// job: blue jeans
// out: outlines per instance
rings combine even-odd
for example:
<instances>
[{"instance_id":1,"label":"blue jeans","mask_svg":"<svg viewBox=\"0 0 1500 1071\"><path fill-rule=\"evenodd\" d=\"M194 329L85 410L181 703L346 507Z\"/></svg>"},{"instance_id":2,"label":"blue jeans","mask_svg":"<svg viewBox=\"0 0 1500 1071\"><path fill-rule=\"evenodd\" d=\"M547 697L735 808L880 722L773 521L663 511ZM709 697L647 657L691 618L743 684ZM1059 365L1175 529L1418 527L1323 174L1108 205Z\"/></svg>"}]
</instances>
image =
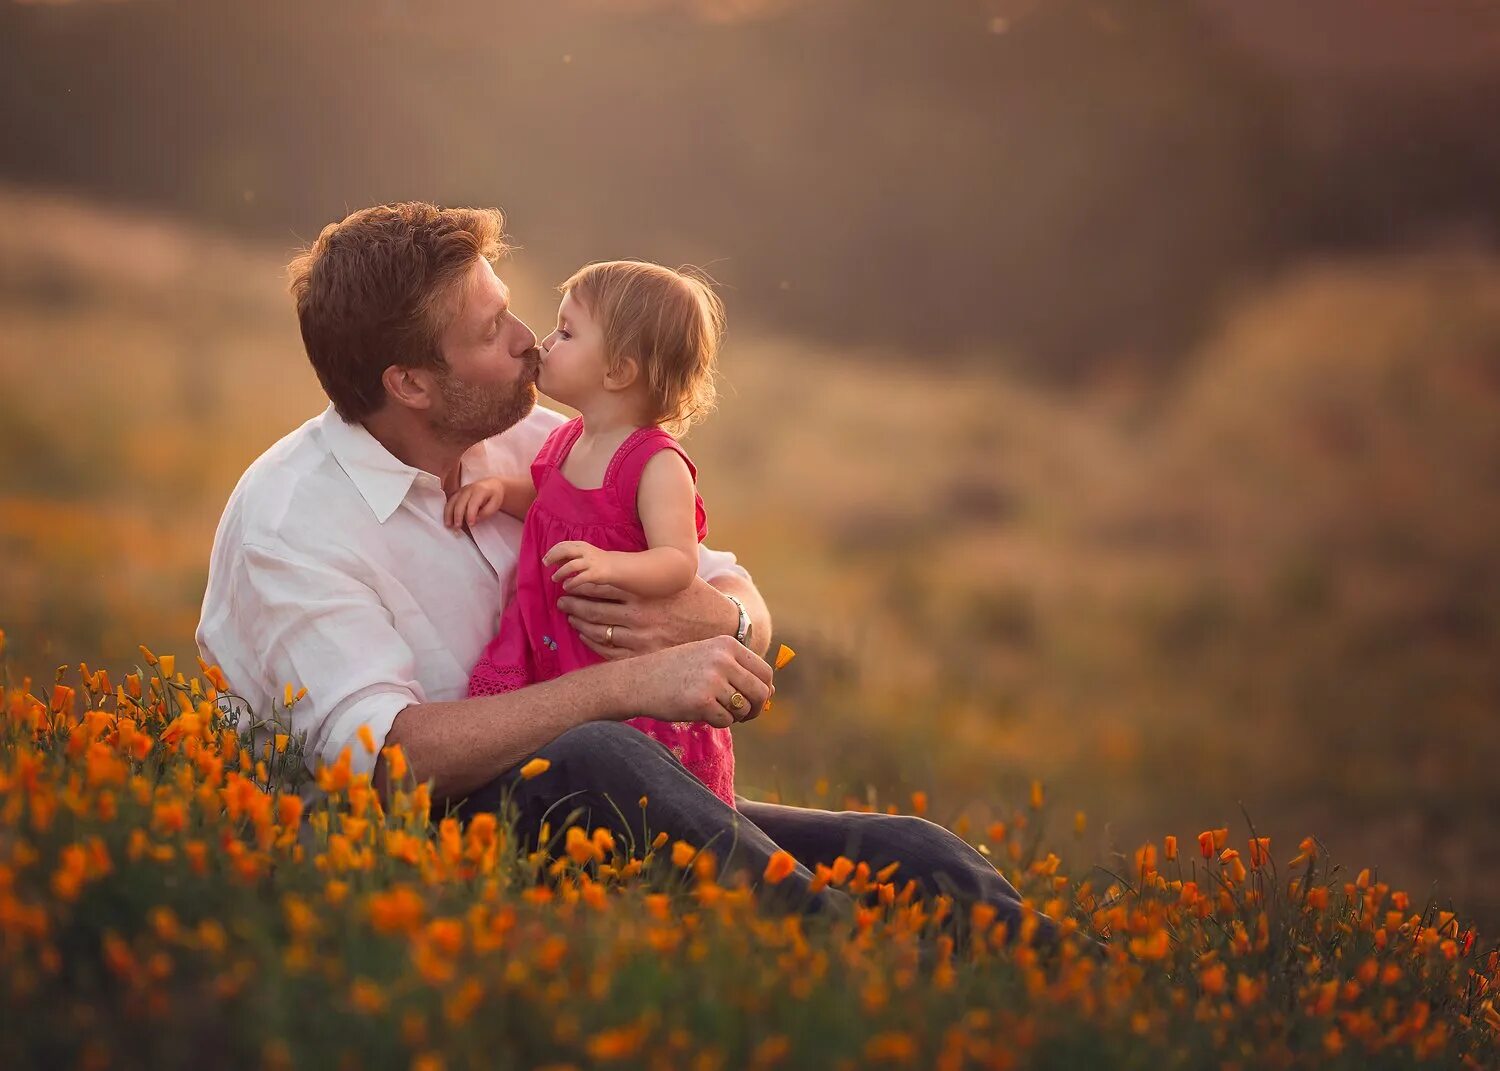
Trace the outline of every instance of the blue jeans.
<instances>
[{"instance_id":1,"label":"blue jeans","mask_svg":"<svg viewBox=\"0 0 1500 1071\"><path fill-rule=\"evenodd\" d=\"M737 797L737 810L727 806L682 766L662 744L625 724L596 721L571 729L535 753L552 764L544 774L526 781L516 767L449 807L462 820L480 812L497 810L508 797L523 835L535 836L545 820L555 833L566 825L605 826L639 853L659 831L715 853L725 879L742 874L757 886L772 854L783 848L799 862L791 875L766 895L814 913L846 910L847 896L835 888L809 891L816 864L830 865L840 856L868 863L873 871L899 861L894 881L900 886L915 878L923 895L947 894L960 912L975 902L991 904L1014 936L1022 918L1021 898L1011 883L971 846L941 826L915 816L841 812L758 802ZM1040 915L1040 934L1049 936L1056 930L1053 921Z\"/></svg>"}]
</instances>

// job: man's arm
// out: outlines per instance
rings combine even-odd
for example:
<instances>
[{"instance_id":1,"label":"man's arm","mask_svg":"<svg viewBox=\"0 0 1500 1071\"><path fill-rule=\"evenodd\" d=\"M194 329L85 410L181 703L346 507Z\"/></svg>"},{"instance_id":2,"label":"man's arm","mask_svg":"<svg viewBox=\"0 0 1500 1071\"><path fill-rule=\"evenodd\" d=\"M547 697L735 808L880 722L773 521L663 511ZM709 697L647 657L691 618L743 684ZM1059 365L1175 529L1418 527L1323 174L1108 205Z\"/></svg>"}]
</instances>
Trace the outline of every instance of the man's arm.
<instances>
[{"instance_id":1,"label":"man's arm","mask_svg":"<svg viewBox=\"0 0 1500 1071\"><path fill-rule=\"evenodd\" d=\"M723 728L735 721L720 700L738 690L751 702L738 721L755 716L773 692L769 666L733 641L718 637L634 660L589 667L499 696L409 706L397 716L386 737L387 744L399 744L417 781L432 780L434 800L460 799L494 779L567 730L590 721L622 719L644 714L668 720L705 721ZM383 756L373 781L383 796L389 791Z\"/></svg>"},{"instance_id":2,"label":"man's arm","mask_svg":"<svg viewBox=\"0 0 1500 1071\"><path fill-rule=\"evenodd\" d=\"M608 586L591 586L559 600L559 605L587 647L609 660L619 660L711 636L734 636L738 623L738 609L725 595L732 594L741 600L753 624L749 643L757 655L764 656L769 643L772 622L766 604L747 573L735 566L704 580L701 573L683 592L664 598L642 598Z\"/></svg>"},{"instance_id":3,"label":"man's arm","mask_svg":"<svg viewBox=\"0 0 1500 1071\"><path fill-rule=\"evenodd\" d=\"M718 575L707 582L719 592L739 598L752 622L751 634L747 645L763 658L769 649L772 627L771 617L765 601L749 576L731 572ZM731 636L738 624L737 608L730 603L733 620L727 631Z\"/></svg>"},{"instance_id":4,"label":"man's arm","mask_svg":"<svg viewBox=\"0 0 1500 1071\"><path fill-rule=\"evenodd\" d=\"M499 776L521 759L568 729L588 721L645 714L673 721L704 721L724 727L736 720L720 701L737 690L750 701L738 720L755 715L772 692L770 666L735 642L720 637L621 664L592 667L503 696L430 703L415 676L415 657L374 591L334 563L246 544L232 563L225 590L233 592L234 635L221 645L243 653L230 677L252 676L261 694L275 695L287 681L308 688L308 696L291 711L291 732L307 733L309 766L333 762L348 747L355 772L370 773L383 792L387 786L382 746L399 742L418 781L432 781L435 800L461 796ZM375 740L374 755L359 744L362 726Z\"/></svg>"},{"instance_id":5,"label":"man's arm","mask_svg":"<svg viewBox=\"0 0 1500 1071\"><path fill-rule=\"evenodd\" d=\"M399 746L417 783L430 781L434 800L459 799L490 781L566 731L587 722L604 718L614 704L612 682L595 674L577 673L498 696L443 702L427 702L406 707L397 715L385 737L385 746ZM381 797L389 799L390 789L386 759L382 753L372 780Z\"/></svg>"}]
</instances>

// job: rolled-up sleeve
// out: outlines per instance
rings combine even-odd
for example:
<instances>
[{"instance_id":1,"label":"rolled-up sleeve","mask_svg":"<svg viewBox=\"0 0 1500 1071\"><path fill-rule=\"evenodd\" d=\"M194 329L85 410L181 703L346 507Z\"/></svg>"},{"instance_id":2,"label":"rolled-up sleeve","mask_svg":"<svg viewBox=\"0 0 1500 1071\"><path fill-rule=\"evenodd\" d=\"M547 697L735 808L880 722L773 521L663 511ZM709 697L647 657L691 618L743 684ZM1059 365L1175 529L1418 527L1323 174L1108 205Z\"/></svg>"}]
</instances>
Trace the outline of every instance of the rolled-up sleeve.
<instances>
[{"instance_id":1,"label":"rolled-up sleeve","mask_svg":"<svg viewBox=\"0 0 1500 1071\"><path fill-rule=\"evenodd\" d=\"M312 770L319 759L331 765L348 746L354 771L370 773L393 722L405 708L425 701L412 650L395 629L390 613L369 586L327 564L246 543L238 559L229 602L241 633L239 648L255 654L240 670L254 675L257 692L276 697L287 683L308 689L306 697L292 708L291 731L307 734L307 762ZM368 728L376 747L373 755L358 739L361 725ZM223 666L233 684L235 667Z\"/></svg>"},{"instance_id":2,"label":"rolled-up sleeve","mask_svg":"<svg viewBox=\"0 0 1500 1071\"><path fill-rule=\"evenodd\" d=\"M750 573L738 563L735 555L731 552L714 550L705 545L700 545L698 557L698 575L707 582L730 574L750 581Z\"/></svg>"}]
</instances>

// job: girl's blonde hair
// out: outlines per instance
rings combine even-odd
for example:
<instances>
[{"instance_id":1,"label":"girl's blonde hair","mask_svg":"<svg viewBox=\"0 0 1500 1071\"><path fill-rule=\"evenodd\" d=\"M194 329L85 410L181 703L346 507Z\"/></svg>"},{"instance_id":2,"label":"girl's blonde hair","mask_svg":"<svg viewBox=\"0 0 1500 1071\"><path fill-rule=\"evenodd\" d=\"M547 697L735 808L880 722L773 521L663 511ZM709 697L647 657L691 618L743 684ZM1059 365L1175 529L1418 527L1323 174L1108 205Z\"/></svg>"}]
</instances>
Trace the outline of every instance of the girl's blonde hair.
<instances>
[{"instance_id":1,"label":"girl's blonde hair","mask_svg":"<svg viewBox=\"0 0 1500 1071\"><path fill-rule=\"evenodd\" d=\"M716 361L725 326L724 307L706 276L692 269L675 270L648 262L625 260L588 264L559 287L585 306L602 330L607 357L613 370L626 357L637 358L653 409L651 421L678 435L713 409L716 399Z\"/></svg>"}]
</instances>

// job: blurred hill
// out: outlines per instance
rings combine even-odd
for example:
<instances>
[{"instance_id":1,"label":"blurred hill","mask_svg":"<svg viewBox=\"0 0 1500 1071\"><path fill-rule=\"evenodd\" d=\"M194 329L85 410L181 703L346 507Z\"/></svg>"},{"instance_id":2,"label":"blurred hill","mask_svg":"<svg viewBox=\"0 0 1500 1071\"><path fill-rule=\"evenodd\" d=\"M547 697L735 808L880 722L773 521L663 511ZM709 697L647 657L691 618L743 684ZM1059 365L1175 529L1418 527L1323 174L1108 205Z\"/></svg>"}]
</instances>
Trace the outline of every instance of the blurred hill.
<instances>
[{"instance_id":1,"label":"blurred hill","mask_svg":"<svg viewBox=\"0 0 1500 1071\"><path fill-rule=\"evenodd\" d=\"M0 4L0 178L174 210L276 242L313 233L357 205L406 197L503 205L540 278L559 279L586 260L627 254L706 265L731 288L738 323L839 347L853 344L945 362L969 352L1041 380L1075 382L1095 371L1157 377L1199 346L1237 292L1314 253L1402 249L1456 236L1492 247L1500 230L1500 146L1489 117L1500 112L1494 7L1448 0L1409 9L1396 1L1228 4L1214 0L961 0L933 6L885 0L492 3L483 1L139 0L125 3Z\"/></svg>"},{"instance_id":2,"label":"blurred hill","mask_svg":"<svg viewBox=\"0 0 1500 1071\"><path fill-rule=\"evenodd\" d=\"M1119 382L1059 395L996 371L983 352L944 372L894 349L819 344L741 326L732 293L722 409L691 436L715 542L739 552L775 607L778 634L802 653L781 680L776 710L737 737L742 781L751 792L809 799L808 787L827 777L830 801L927 789L941 818L983 799L1021 799L1032 776L1093 817L1085 850L1127 849L1167 829L1184 836L1237 818L1238 802L1284 847L1315 831L1338 856L1382 863L1390 881L1438 891L1491 925L1500 921L1500 852L1490 822L1500 805L1500 614L1500 259L1468 251L1308 262L1238 295L1171 385L1146 391ZM281 275L289 248L151 214L1 189L0 196L0 408L0 617L15 665L44 676L63 659L128 669L139 641L189 655L213 528L230 489L249 460L324 404L301 350ZM554 296L529 251L502 267L523 316L536 323L552 313Z\"/></svg>"}]
</instances>

